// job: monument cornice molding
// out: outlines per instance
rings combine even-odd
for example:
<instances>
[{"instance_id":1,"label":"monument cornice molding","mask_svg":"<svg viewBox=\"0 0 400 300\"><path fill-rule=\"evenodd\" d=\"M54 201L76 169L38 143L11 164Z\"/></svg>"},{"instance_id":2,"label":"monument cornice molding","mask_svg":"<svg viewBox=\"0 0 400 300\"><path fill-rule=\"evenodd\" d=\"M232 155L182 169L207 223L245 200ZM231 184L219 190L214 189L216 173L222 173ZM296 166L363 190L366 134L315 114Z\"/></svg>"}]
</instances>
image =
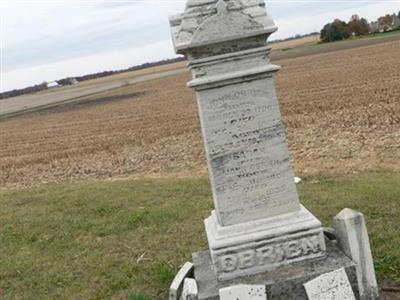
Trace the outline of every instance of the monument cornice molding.
<instances>
[{"instance_id":1,"label":"monument cornice molding","mask_svg":"<svg viewBox=\"0 0 400 300\"><path fill-rule=\"evenodd\" d=\"M259 36L265 35L268 36L277 30L277 26L272 26L274 27L265 28L253 31L254 32L243 33L222 38L216 38L213 40L208 41L210 42L201 42L203 41L187 43L189 44L176 45L176 50L178 53L183 52L190 52L191 49L199 47L204 47L208 46L222 43L234 40L243 39Z\"/></svg>"},{"instance_id":2,"label":"monument cornice molding","mask_svg":"<svg viewBox=\"0 0 400 300\"><path fill-rule=\"evenodd\" d=\"M271 51L271 46L262 46L264 47L253 48L245 50L228 53L226 54L216 55L204 58L196 59L189 61L187 65L188 67L193 68L210 65L217 64L223 62L227 62L233 60L237 60L238 58L242 58L260 55L260 54L265 55L269 55Z\"/></svg>"},{"instance_id":3,"label":"monument cornice molding","mask_svg":"<svg viewBox=\"0 0 400 300\"><path fill-rule=\"evenodd\" d=\"M234 72L226 73L226 74L203 77L194 79L187 84L188 87L194 88L197 90L210 89L223 86L260 79L270 77L275 73L280 70L280 66L270 64L268 65Z\"/></svg>"},{"instance_id":4,"label":"monument cornice molding","mask_svg":"<svg viewBox=\"0 0 400 300\"><path fill-rule=\"evenodd\" d=\"M300 205L300 210L295 212L284 214L266 219L251 221L244 223L227 226L220 226L216 213L213 210L211 217L205 220L206 227L210 229L208 232L210 236L209 237L213 242L213 249L225 248L234 245L239 246L237 245L245 244L249 241L255 241L267 239L274 239L287 233L295 234L314 229L320 232L321 222L315 217L302 205Z\"/></svg>"}]
</instances>

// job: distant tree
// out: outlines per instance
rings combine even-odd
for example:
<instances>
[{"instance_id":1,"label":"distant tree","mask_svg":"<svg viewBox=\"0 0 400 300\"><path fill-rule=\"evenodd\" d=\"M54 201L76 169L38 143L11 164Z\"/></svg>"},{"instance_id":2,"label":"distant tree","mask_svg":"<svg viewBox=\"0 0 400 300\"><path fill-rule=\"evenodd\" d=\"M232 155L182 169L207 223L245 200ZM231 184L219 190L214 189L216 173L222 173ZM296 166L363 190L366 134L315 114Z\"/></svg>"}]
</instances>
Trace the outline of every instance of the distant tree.
<instances>
[{"instance_id":1,"label":"distant tree","mask_svg":"<svg viewBox=\"0 0 400 300\"><path fill-rule=\"evenodd\" d=\"M339 19L335 19L334 22L336 25L338 29L342 36L341 40L342 39L346 39L349 38L351 34L350 31L349 27L347 23Z\"/></svg>"},{"instance_id":2,"label":"distant tree","mask_svg":"<svg viewBox=\"0 0 400 300\"><path fill-rule=\"evenodd\" d=\"M333 29L332 28L332 23L329 23L325 25L320 32L320 40L323 42L329 42L333 41L332 34Z\"/></svg>"},{"instance_id":3,"label":"distant tree","mask_svg":"<svg viewBox=\"0 0 400 300\"><path fill-rule=\"evenodd\" d=\"M379 18L378 21L381 28L385 31L386 31L390 30L393 23L393 17L390 15L388 14L384 16Z\"/></svg>"},{"instance_id":4,"label":"distant tree","mask_svg":"<svg viewBox=\"0 0 400 300\"><path fill-rule=\"evenodd\" d=\"M400 20L400 9L397 16Z\"/></svg>"},{"instance_id":5,"label":"distant tree","mask_svg":"<svg viewBox=\"0 0 400 300\"><path fill-rule=\"evenodd\" d=\"M361 18L357 15L353 15L350 20L348 25L350 33L357 36L368 34L370 31L370 26L368 22L365 18Z\"/></svg>"},{"instance_id":6,"label":"distant tree","mask_svg":"<svg viewBox=\"0 0 400 300\"><path fill-rule=\"evenodd\" d=\"M369 34L371 30L371 27L367 19L363 18L361 18L360 23L360 35L362 35Z\"/></svg>"},{"instance_id":7,"label":"distant tree","mask_svg":"<svg viewBox=\"0 0 400 300\"><path fill-rule=\"evenodd\" d=\"M334 22L326 24L323 28L320 33L320 35L322 42L330 42L342 40L348 38L350 35L350 31L348 26L345 22L338 19L337 18Z\"/></svg>"},{"instance_id":8,"label":"distant tree","mask_svg":"<svg viewBox=\"0 0 400 300\"><path fill-rule=\"evenodd\" d=\"M353 15L350 20L348 24L350 33L354 35L359 35L360 29L360 17L357 15Z\"/></svg>"},{"instance_id":9,"label":"distant tree","mask_svg":"<svg viewBox=\"0 0 400 300\"><path fill-rule=\"evenodd\" d=\"M322 42L330 42L340 40L342 39L341 35L335 23L329 23L325 25L321 31L320 36Z\"/></svg>"}]
</instances>

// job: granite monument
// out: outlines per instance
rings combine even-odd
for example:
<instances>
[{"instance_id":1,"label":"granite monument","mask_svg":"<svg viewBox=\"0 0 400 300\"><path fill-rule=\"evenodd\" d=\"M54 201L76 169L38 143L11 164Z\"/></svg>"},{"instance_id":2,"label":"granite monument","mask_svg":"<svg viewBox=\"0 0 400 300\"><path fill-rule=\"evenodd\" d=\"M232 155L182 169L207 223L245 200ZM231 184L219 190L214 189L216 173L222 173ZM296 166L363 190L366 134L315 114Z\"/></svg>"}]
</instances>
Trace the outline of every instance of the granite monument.
<instances>
[{"instance_id":1,"label":"granite monument","mask_svg":"<svg viewBox=\"0 0 400 300\"><path fill-rule=\"evenodd\" d=\"M246 275L253 275L288 263L325 256L325 244L321 223L299 203L283 125L273 81L273 76L280 68L270 63L267 37L278 29L266 13L263 1L203 1L187 1L187 7L184 14L171 19L174 44L177 52L187 55L194 79L187 85L195 89L204 139L215 209L205 223L212 259L219 280L227 280Z\"/></svg>"},{"instance_id":2,"label":"granite monument","mask_svg":"<svg viewBox=\"0 0 400 300\"><path fill-rule=\"evenodd\" d=\"M355 273L354 264L348 257L343 257L335 249L327 251L326 243L321 222L299 202L283 124L273 78L280 68L270 62L269 55L271 50L267 43L268 37L278 29L267 12L263 0L187 0L185 12L170 19L173 41L176 52L187 57L193 78L187 85L195 90L204 142L215 209L205 221L205 225L210 252L194 254L194 274L199 286L199 299L218 299L219 289L238 284L262 284L268 288L265 280L269 281L269 294L286 293L282 285L273 292L274 285L269 276L291 268L309 268L309 274L287 274L285 280L296 283L297 294L306 295L302 284L311 277L333 271L332 263L344 268L351 279ZM303 281L296 281L299 276L304 276Z\"/></svg>"}]
</instances>

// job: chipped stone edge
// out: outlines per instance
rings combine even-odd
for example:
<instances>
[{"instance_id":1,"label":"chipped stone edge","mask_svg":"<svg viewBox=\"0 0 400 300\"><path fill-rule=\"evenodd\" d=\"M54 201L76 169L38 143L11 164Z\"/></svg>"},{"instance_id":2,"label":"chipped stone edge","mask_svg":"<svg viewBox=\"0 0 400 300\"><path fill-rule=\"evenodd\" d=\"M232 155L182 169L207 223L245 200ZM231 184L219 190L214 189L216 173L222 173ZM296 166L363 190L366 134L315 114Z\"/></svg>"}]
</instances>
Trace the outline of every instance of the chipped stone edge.
<instances>
[{"instance_id":1,"label":"chipped stone edge","mask_svg":"<svg viewBox=\"0 0 400 300\"><path fill-rule=\"evenodd\" d=\"M194 266L191 262L186 262L176 275L173 281L170 286L169 293L169 300L179 300L179 299L181 295L184 284L185 279L191 277L193 277L194 270Z\"/></svg>"}]
</instances>

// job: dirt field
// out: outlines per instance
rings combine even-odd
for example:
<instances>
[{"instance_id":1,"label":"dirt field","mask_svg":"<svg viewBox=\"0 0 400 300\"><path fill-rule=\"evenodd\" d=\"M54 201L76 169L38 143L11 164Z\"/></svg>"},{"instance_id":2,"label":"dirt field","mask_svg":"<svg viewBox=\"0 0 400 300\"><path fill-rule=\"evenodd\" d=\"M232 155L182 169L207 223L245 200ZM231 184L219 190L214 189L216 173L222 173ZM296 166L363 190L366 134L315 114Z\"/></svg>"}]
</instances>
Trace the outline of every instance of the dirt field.
<instances>
[{"instance_id":1,"label":"dirt field","mask_svg":"<svg viewBox=\"0 0 400 300\"><path fill-rule=\"evenodd\" d=\"M0 122L0 187L7 188L38 185L53 182L67 182L100 178L205 176L206 168L194 94L185 86L190 77L189 72L179 75L125 87L89 98L78 104L70 104ZM297 174L302 174L354 172L370 170L400 171L400 40L375 45L273 62L282 65L282 70L276 78L281 107L288 133L289 145Z\"/></svg>"},{"instance_id":2,"label":"dirt field","mask_svg":"<svg viewBox=\"0 0 400 300\"><path fill-rule=\"evenodd\" d=\"M301 38L275 43L271 44L272 50L292 49L291 48L302 46L311 45L317 44L320 40L320 37L318 33L317 35L314 35Z\"/></svg>"},{"instance_id":3,"label":"dirt field","mask_svg":"<svg viewBox=\"0 0 400 300\"><path fill-rule=\"evenodd\" d=\"M283 42L275 45L276 49L271 53L272 60L277 60L286 59L332 52L341 50L345 50L367 46L376 45L392 41L396 41L400 40L400 32L398 31L381 34L377 34L366 36L330 43L326 43L318 44L315 40L314 42L310 41L307 42L306 38L292 41L292 45L287 47L279 47L291 41Z\"/></svg>"},{"instance_id":4,"label":"dirt field","mask_svg":"<svg viewBox=\"0 0 400 300\"><path fill-rule=\"evenodd\" d=\"M79 101L83 97L100 93L120 88L125 86L156 79L163 78L183 73L187 70L182 62L173 64L135 71L115 75L92 80L85 81L75 85L51 89L40 92L0 100L0 119L8 118L20 114L36 110L66 102L73 101Z\"/></svg>"}]
</instances>

